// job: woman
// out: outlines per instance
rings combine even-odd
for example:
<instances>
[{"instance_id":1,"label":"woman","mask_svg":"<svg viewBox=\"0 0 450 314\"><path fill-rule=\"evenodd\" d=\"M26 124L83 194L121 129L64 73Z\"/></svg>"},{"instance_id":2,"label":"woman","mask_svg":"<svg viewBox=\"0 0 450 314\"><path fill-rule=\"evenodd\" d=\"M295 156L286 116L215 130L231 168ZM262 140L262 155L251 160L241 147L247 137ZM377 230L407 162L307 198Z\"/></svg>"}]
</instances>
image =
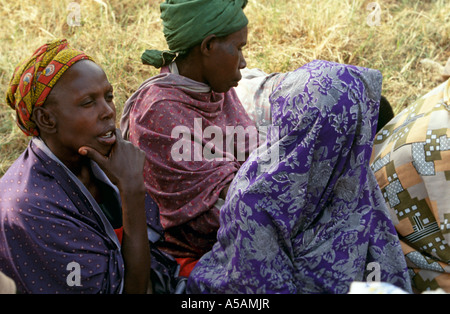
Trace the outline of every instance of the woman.
<instances>
[{"instance_id":1,"label":"woman","mask_svg":"<svg viewBox=\"0 0 450 314\"><path fill-rule=\"evenodd\" d=\"M450 293L450 224L450 141L449 137L450 113L450 81L447 81L425 95L402 111L379 132L375 138L372 167L400 238L403 252L407 261L415 291L420 292L441 288Z\"/></svg>"},{"instance_id":2,"label":"woman","mask_svg":"<svg viewBox=\"0 0 450 314\"><path fill-rule=\"evenodd\" d=\"M398 238L374 176L369 166L373 140L377 125L382 79L379 71L322 61L314 61L293 72L288 73L270 96L272 123L265 143L252 154L236 174L220 212L220 226L215 247L198 261L189 278L188 293L347 293L352 281L381 281L390 283L410 292L410 283ZM274 150L279 151L279 161L268 158Z\"/></svg>"},{"instance_id":3,"label":"woman","mask_svg":"<svg viewBox=\"0 0 450 314\"><path fill-rule=\"evenodd\" d=\"M33 137L24 153L19 157L0 180L0 270L14 280L20 293L145 293L149 285L150 271L150 252L147 231L145 207L145 190L142 173L145 155L130 143L123 140L115 125L116 112L113 100L113 89L104 72L89 56L69 46L66 40L54 40L36 50L32 56L24 61L16 68L7 93L7 103L17 112L17 123L25 134Z\"/></svg>"},{"instance_id":4,"label":"woman","mask_svg":"<svg viewBox=\"0 0 450 314\"><path fill-rule=\"evenodd\" d=\"M196 0L192 1L166 1L161 6L164 31L170 51L146 51L142 58L144 62L161 69L161 74L147 80L126 103L121 123L124 136L145 152L147 162L144 169L146 188L159 206L162 224L165 230L165 241L160 248L176 258L181 266L181 274L187 277L195 262L205 253L210 250L216 239L216 233L219 226L219 209L231 181L251 150L256 147L256 128L240 103L233 88L241 78L240 70L247 66L241 50L246 45L248 20L243 12L246 1L214 0Z\"/></svg>"}]
</instances>

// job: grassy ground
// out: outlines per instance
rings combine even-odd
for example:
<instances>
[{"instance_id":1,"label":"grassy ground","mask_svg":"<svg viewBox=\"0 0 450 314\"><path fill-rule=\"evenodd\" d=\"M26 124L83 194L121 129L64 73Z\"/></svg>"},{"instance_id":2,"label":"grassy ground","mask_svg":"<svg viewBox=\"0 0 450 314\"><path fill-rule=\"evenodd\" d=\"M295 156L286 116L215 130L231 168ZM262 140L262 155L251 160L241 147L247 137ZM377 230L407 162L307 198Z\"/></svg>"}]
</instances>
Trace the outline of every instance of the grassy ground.
<instances>
[{"instance_id":1,"label":"grassy ground","mask_svg":"<svg viewBox=\"0 0 450 314\"><path fill-rule=\"evenodd\" d=\"M384 75L384 93L398 112L441 81L439 65L443 66L450 55L450 0L380 0L376 1L358 0L250 0L246 12L250 20L248 45L246 52L248 67L257 67L267 72L276 72L292 70L314 59L323 59L379 69ZM14 112L5 105L4 97L10 77L17 63L51 38L67 38L72 45L94 56L103 67L114 86L117 110L120 117L124 102L146 78L157 73L155 69L141 64L140 55L147 48L166 48L159 16L159 0L78 0L81 26L68 26L68 18L77 14L77 9L70 9L70 0L28 0L22 1L0 0L0 177L24 149L29 140L15 127ZM378 3L381 10L378 14L367 7L374 2Z\"/></svg>"}]
</instances>

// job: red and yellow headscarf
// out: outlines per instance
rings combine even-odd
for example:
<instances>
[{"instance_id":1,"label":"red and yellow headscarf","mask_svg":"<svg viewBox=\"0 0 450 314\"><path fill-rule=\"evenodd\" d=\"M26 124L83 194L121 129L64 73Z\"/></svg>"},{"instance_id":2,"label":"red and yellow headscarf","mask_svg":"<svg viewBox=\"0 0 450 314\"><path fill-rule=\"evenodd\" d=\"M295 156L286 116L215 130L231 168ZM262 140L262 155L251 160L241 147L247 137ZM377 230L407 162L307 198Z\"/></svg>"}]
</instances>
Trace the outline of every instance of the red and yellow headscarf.
<instances>
[{"instance_id":1,"label":"red and yellow headscarf","mask_svg":"<svg viewBox=\"0 0 450 314\"><path fill-rule=\"evenodd\" d=\"M32 113L34 108L43 105L53 87L67 69L79 60L94 60L83 52L70 47L66 39L58 39L50 42L37 49L31 57L21 62L15 70L7 91L6 101L9 106L16 111L17 116L16 121L21 130L27 135L32 136L38 136L39 132L35 124L32 120Z\"/></svg>"}]
</instances>

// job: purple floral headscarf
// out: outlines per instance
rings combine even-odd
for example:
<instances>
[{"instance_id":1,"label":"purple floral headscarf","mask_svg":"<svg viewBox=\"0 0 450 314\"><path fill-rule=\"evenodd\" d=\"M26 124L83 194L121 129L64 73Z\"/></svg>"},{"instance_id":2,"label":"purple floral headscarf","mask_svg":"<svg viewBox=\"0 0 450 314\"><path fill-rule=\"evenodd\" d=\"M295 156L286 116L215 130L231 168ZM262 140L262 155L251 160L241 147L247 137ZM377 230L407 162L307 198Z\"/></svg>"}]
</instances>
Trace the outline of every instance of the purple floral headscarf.
<instances>
[{"instance_id":1,"label":"purple floral headscarf","mask_svg":"<svg viewBox=\"0 0 450 314\"><path fill-rule=\"evenodd\" d=\"M299 69L289 73L271 95L272 113L272 124L268 131L267 141L252 154L239 170L230 188L224 205L221 209L217 241L212 250L202 257L191 274L188 284L188 293L347 293L353 281L381 280L410 291L410 281L398 238L379 188L369 165L377 123L382 77L379 71L324 61L314 61Z\"/></svg>"}]
</instances>

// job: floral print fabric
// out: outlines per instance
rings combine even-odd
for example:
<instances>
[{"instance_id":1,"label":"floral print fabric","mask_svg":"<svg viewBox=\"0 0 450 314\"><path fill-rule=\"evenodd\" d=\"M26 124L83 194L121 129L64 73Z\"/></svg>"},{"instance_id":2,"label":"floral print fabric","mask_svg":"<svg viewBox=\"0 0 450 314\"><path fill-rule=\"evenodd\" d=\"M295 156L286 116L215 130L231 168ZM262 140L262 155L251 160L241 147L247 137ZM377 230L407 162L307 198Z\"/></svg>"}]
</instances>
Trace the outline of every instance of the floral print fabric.
<instances>
[{"instance_id":1,"label":"floral print fabric","mask_svg":"<svg viewBox=\"0 0 450 314\"><path fill-rule=\"evenodd\" d=\"M347 293L352 282L372 279L372 265L378 270L378 280L389 283L410 292L410 283L404 259L396 232L369 163L377 123L382 77L378 71L317 60L287 75L270 96L272 107L272 124L268 131L266 142L253 152L237 173L220 213L220 227L214 248L202 257L191 274L188 284L188 293Z\"/></svg>"}]
</instances>

